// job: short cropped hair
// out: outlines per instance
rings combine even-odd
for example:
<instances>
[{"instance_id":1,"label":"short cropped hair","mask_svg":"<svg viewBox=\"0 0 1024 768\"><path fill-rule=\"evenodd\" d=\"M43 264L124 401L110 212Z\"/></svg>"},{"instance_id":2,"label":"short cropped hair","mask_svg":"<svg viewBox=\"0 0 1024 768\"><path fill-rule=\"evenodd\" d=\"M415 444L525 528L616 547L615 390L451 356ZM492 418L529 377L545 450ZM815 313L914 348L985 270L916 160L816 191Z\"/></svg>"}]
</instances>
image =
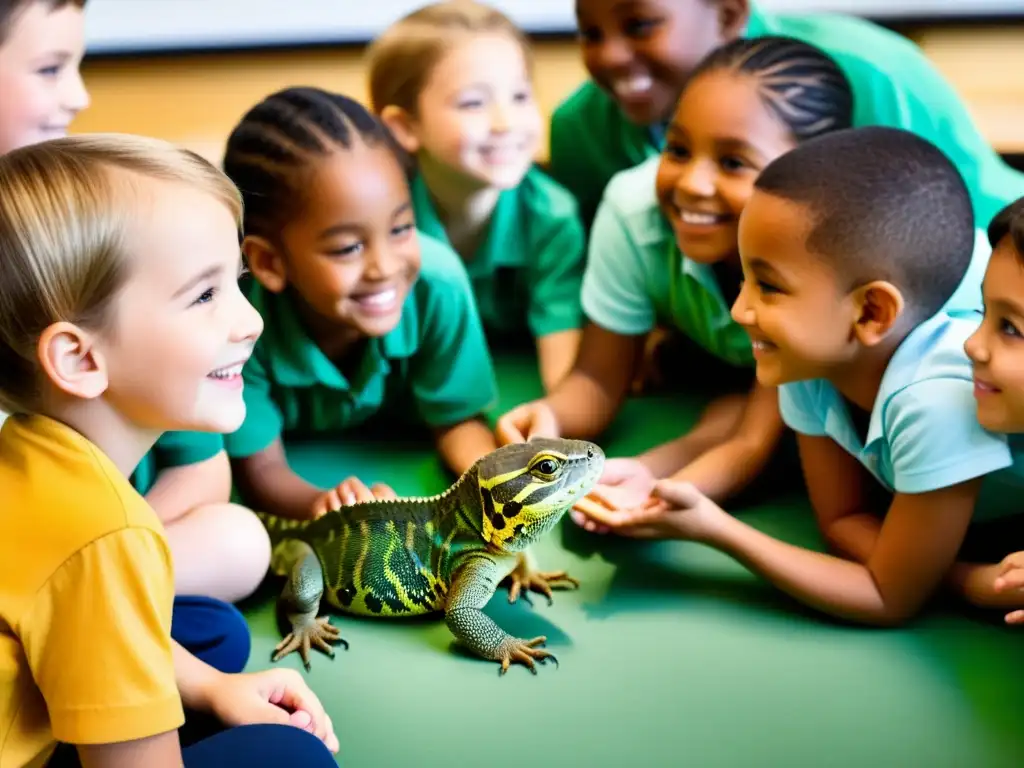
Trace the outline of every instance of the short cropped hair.
<instances>
[{"instance_id":1,"label":"short cropped hair","mask_svg":"<svg viewBox=\"0 0 1024 768\"><path fill-rule=\"evenodd\" d=\"M990 246L994 250L1008 235L1019 259L1024 263L1024 196L1006 206L993 217L987 229L987 235Z\"/></svg>"},{"instance_id":2,"label":"short cropped hair","mask_svg":"<svg viewBox=\"0 0 1024 768\"><path fill-rule=\"evenodd\" d=\"M102 330L111 318L112 305L131 270L132 233L140 227L140 202L146 194L139 188L147 180L179 183L208 193L225 204L241 226L241 200L236 188L221 171L197 154L156 139L118 134L92 134L63 137L17 149L0 157L0 391L0 411L31 412L39 406L39 365L36 347L45 328L64 320L92 330Z\"/></svg>"},{"instance_id":3,"label":"short cropped hair","mask_svg":"<svg viewBox=\"0 0 1024 768\"><path fill-rule=\"evenodd\" d=\"M45 5L52 11L59 10L67 6L72 6L83 10L88 0L0 0L0 46L5 43L17 16L33 4L40 3Z\"/></svg>"},{"instance_id":4,"label":"short cropped hair","mask_svg":"<svg viewBox=\"0 0 1024 768\"><path fill-rule=\"evenodd\" d=\"M966 183L950 159L934 144L907 130L881 126L865 126L828 133L804 142L767 165L755 182L756 189L807 206L814 222L807 243L808 250L826 259L850 288L877 280L889 280L902 291L909 312L919 320L932 316L953 295L970 265L974 248L975 226L972 205Z\"/></svg>"},{"instance_id":5,"label":"short cropped hair","mask_svg":"<svg viewBox=\"0 0 1024 768\"><path fill-rule=\"evenodd\" d=\"M371 107L378 114L387 106L394 105L415 116L420 95L436 65L455 45L471 36L496 32L508 35L521 45L528 65L532 72L532 60L527 36L504 14L489 5L471 0L443 0L420 8L397 20L368 46L366 56Z\"/></svg>"}]
</instances>

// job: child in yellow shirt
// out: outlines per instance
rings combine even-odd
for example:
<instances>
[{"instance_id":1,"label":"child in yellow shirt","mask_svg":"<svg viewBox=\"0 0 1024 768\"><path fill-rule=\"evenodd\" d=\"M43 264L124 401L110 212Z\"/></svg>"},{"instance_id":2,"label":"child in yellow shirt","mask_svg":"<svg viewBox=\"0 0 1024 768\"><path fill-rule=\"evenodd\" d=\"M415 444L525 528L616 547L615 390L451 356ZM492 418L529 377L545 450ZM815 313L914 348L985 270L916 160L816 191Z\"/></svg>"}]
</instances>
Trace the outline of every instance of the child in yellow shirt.
<instances>
[{"instance_id":1,"label":"child in yellow shirt","mask_svg":"<svg viewBox=\"0 0 1024 768\"><path fill-rule=\"evenodd\" d=\"M186 764L332 765L337 743L321 704L294 671L281 669L255 674L226 674L200 661L171 638L174 574L170 550L156 514L129 482L129 475L165 430L231 431L245 418L240 371L263 325L238 288L240 201L236 188L203 159L160 142L137 137L100 135L55 139L17 149L0 158L0 378L0 406L11 414L0 431L0 585L0 768L46 765L58 741L76 746L82 763L91 766ZM186 710L209 713L228 726L254 726L228 730L183 751L177 734Z\"/></svg>"}]
</instances>

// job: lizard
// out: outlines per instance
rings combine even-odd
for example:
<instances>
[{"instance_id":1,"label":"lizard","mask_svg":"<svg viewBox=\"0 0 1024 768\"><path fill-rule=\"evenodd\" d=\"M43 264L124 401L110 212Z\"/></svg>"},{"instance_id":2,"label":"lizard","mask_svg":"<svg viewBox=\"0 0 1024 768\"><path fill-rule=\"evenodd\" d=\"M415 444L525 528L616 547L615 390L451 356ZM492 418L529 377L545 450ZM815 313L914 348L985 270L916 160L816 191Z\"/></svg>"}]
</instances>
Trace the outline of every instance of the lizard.
<instances>
[{"instance_id":1,"label":"lizard","mask_svg":"<svg viewBox=\"0 0 1024 768\"><path fill-rule=\"evenodd\" d=\"M272 663L298 650L306 670L310 671L309 651L314 647L334 659L334 643L348 650L349 645L326 615L319 615L322 602L342 613L374 617L405 617L443 612L447 626L457 640L481 658L500 663L499 675L504 675L512 663L521 663L537 674L534 661L558 660L544 648L545 636L523 639L510 636L482 611L503 578L525 563L525 549L553 528L572 505L589 492L602 473L605 455L594 442L536 437L527 442L507 444L481 457L444 492L431 496L365 501L329 512L315 520L300 521L259 513L272 543L271 571L287 579L276 603L292 628L272 652ZM543 577L580 584L561 571Z\"/></svg>"}]
</instances>

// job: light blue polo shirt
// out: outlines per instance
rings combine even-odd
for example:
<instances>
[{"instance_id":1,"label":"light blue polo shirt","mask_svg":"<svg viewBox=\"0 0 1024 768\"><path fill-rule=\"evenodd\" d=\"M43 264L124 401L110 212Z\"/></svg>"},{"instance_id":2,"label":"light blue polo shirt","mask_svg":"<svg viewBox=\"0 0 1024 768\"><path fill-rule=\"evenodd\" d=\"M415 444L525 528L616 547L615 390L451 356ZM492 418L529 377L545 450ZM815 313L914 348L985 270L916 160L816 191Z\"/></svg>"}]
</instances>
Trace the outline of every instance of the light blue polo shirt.
<instances>
[{"instance_id":1,"label":"light blue polo shirt","mask_svg":"<svg viewBox=\"0 0 1024 768\"><path fill-rule=\"evenodd\" d=\"M889 491L901 493L921 493L943 488L1011 467L1013 460L1006 436L984 430L977 421L973 387L972 366L962 347L978 325L977 315L939 313L913 330L892 356L884 374L871 414L865 440L861 440L852 422L845 401L830 382L819 379L784 384L779 387L780 412L785 423L795 431L806 435L830 437L865 467Z\"/></svg>"},{"instance_id":2,"label":"light blue polo shirt","mask_svg":"<svg viewBox=\"0 0 1024 768\"><path fill-rule=\"evenodd\" d=\"M619 173L611 180L593 223L580 300L586 317L606 330L623 335L646 334L657 325L676 328L718 357L736 366L754 366L749 339L743 328L734 322L712 267L686 258L676 246L674 233L662 214L656 197L655 180L660 157L653 157L636 167ZM991 252L985 231L976 228L974 256L965 277L945 308L974 310L982 307L981 286Z\"/></svg>"}]
</instances>

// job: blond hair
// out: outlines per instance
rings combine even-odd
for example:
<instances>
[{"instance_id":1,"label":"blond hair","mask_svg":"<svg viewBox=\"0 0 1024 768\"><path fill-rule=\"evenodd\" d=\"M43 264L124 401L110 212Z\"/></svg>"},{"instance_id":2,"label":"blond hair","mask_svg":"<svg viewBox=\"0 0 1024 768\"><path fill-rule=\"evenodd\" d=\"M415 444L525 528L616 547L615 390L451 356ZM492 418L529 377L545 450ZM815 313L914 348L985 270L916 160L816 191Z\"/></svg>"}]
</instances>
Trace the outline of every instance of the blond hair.
<instances>
[{"instance_id":1,"label":"blond hair","mask_svg":"<svg viewBox=\"0 0 1024 768\"><path fill-rule=\"evenodd\" d=\"M474 35L495 32L509 35L521 45L529 69L533 70L528 38L506 15L491 7L473 0L446 0L419 9L401 18L381 34L367 49L367 66L369 73L369 93L373 111L379 114L386 106L393 105L415 115L419 97L437 63L454 47Z\"/></svg>"},{"instance_id":2,"label":"blond hair","mask_svg":"<svg viewBox=\"0 0 1024 768\"><path fill-rule=\"evenodd\" d=\"M0 157L0 392L0 410L29 412L38 406L39 382L38 340L46 327L64 320L88 329L102 330L109 319L113 301L128 276L132 258L130 234L138 228L146 180L179 183L206 192L225 204L241 227L241 200L237 189L224 174L199 155L156 139L121 134L95 134L66 137L23 147Z\"/></svg>"}]
</instances>

